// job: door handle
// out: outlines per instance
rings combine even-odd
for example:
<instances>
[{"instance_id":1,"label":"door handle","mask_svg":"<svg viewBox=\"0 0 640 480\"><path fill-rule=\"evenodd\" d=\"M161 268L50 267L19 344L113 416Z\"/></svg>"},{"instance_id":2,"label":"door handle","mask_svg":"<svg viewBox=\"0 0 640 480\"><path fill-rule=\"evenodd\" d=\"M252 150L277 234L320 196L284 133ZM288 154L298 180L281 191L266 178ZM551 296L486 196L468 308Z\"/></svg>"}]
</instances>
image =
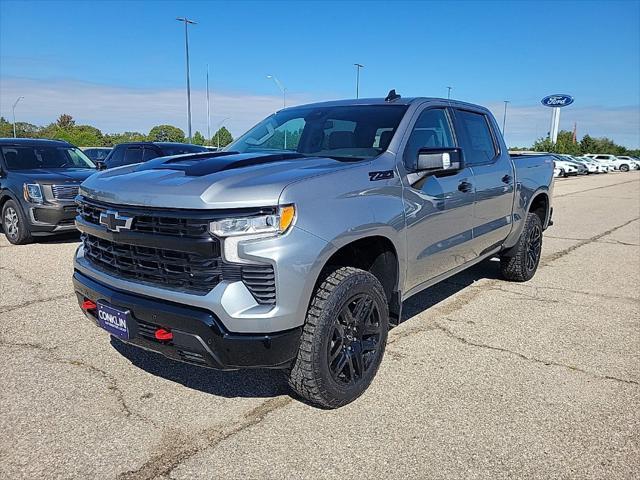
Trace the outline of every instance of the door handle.
<instances>
[{"instance_id":1,"label":"door handle","mask_svg":"<svg viewBox=\"0 0 640 480\"><path fill-rule=\"evenodd\" d=\"M472 184L466 181L461 181L458 186L458 190L465 193L471 191L472 187Z\"/></svg>"},{"instance_id":2,"label":"door handle","mask_svg":"<svg viewBox=\"0 0 640 480\"><path fill-rule=\"evenodd\" d=\"M503 176L501 180L502 180L503 183L507 184L511 183L512 177L512 176L507 174Z\"/></svg>"}]
</instances>

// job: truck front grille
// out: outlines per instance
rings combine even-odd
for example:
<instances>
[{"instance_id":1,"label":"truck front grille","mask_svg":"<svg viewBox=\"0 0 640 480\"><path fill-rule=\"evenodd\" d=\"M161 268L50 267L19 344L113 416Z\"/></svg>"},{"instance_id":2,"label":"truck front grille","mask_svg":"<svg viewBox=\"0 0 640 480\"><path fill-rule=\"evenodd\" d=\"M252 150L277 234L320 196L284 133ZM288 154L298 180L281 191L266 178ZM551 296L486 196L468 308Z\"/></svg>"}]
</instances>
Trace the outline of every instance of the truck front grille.
<instances>
[{"instance_id":1,"label":"truck front grille","mask_svg":"<svg viewBox=\"0 0 640 480\"><path fill-rule=\"evenodd\" d=\"M275 272L272 265L226 263L223 259L220 242L209 234L208 227L211 221L228 213L211 211L176 211L154 208L114 205L81 198L78 202L77 226L81 230L85 259L98 269L119 278L174 290L203 295L210 291L223 280L231 282L242 281L260 305L274 305L276 300ZM130 231L138 233L121 242L118 232L107 232L104 226L100 224L100 214L107 211L115 211L122 215L133 217ZM207 240L208 248L188 248L189 242L201 242ZM158 241L158 236L174 242L171 247ZM180 237L178 247L175 239L169 237ZM173 250L179 248L184 251Z\"/></svg>"},{"instance_id":2,"label":"truck front grille","mask_svg":"<svg viewBox=\"0 0 640 480\"><path fill-rule=\"evenodd\" d=\"M60 200L72 200L78 195L79 191L79 185L52 185L51 187L54 198Z\"/></svg>"},{"instance_id":3,"label":"truck front grille","mask_svg":"<svg viewBox=\"0 0 640 480\"><path fill-rule=\"evenodd\" d=\"M223 263L220 257L208 258L195 254L157 248L153 248L117 243L87 234L83 234L82 239L85 257L97 267L122 278L195 293L206 293L215 287L223 278L225 272L231 277L240 275L240 266Z\"/></svg>"},{"instance_id":4,"label":"truck front grille","mask_svg":"<svg viewBox=\"0 0 640 480\"><path fill-rule=\"evenodd\" d=\"M185 237L199 237L208 234L210 220L205 218L190 217L180 213L173 215L149 209L109 205L96 202L88 202L83 199L78 205L78 215L85 220L96 225L100 224L100 215L109 210L117 211L121 215L129 216L135 218L130 231Z\"/></svg>"}]
</instances>

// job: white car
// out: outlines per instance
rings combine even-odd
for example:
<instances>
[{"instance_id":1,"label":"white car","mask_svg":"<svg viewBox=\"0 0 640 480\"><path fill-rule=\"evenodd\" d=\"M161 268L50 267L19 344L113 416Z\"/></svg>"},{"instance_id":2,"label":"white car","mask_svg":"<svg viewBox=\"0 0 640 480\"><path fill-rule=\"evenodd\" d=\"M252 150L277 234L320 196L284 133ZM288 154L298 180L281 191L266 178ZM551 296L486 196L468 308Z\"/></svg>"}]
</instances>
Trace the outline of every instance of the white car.
<instances>
[{"instance_id":1,"label":"white car","mask_svg":"<svg viewBox=\"0 0 640 480\"><path fill-rule=\"evenodd\" d=\"M604 154L598 154L592 157L596 160L608 162L612 166L614 170L620 170L618 171L628 172L632 168L630 162L625 160L621 160L614 155Z\"/></svg>"},{"instance_id":2,"label":"white car","mask_svg":"<svg viewBox=\"0 0 640 480\"><path fill-rule=\"evenodd\" d=\"M613 163L607 159L597 159L594 157L602 157L602 155L592 154L586 154L584 156L599 164L604 172L605 173L607 173L614 170L615 168ZM609 156L604 156L607 157Z\"/></svg>"},{"instance_id":3,"label":"white car","mask_svg":"<svg viewBox=\"0 0 640 480\"><path fill-rule=\"evenodd\" d=\"M558 172L556 177L565 177L578 175L578 170L577 166L569 162L557 159L554 162L554 175L556 171Z\"/></svg>"},{"instance_id":4,"label":"white car","mask_svg":"<svg viewBox=\"0 0 640 480\"><path fill-rule=\"evenodd\" d=\"M584 166L587 170L587 174L598 173L600 172L600 168L598 164L594 162L590 159L583 157L575 156L571 156L572 160Z\"/></svg>"},{"instance_id":5,"label":"white car","mask_svg":"<svg viewBox=\"0 0 640 480\"><path fill-rule=\"evenodd\" d=\"M628 156L617 156L617 159L624 162L628 162L630 170L634 170L640 169L640 161L632 157Z\"/></svg>"}]
</instances>

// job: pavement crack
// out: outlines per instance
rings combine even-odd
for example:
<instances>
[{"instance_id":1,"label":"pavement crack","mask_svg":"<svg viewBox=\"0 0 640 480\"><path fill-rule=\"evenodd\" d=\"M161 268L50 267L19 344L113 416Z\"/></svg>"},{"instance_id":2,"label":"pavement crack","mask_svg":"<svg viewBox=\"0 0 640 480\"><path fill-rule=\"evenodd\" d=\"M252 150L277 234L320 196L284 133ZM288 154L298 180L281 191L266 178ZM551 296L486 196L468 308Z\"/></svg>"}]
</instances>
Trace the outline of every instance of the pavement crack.
<instances>
[{"instance_id":1,"label":"pavement crack","mask_svg":"<svg viewBox=\"0 0 640 480\"><path fill-rule=\"evenodd\" d=\"M565 194L558 195L554 195L554 199L557 198L561 198L575 195L601 189L611 188L630 183L634 183L639 180L635 179L623 182L591 188L574 192L570 192Z\"/></svg>"},{"instance_id":2,"label":"pavement crack","mask_svg":"<svg viewBox=\"0 0 640 480\"><path fill-rule=\"evenodd\" d=\"M76 297L74 293L65 294L41 299L32 300L18 304L5 307L0 307L0 313L7 313L16 310L47 302L65 299Z\"/></svg>"},{"instance_id":3,"label":"pavement crack","mask_svg":"<svg viewBox=\"0 0 640 480\"><path fill-rule=\"evenodd\" d=\"M45 286L36 280L25 276L15 269L4 266L0 266L0 271L4 271L8 272L14 276L19 280L32 287L38 288L42 288Z\"/></svg>"},{"instance_id":4,"label":"pavement crack","mask_svg":"<svg viewBox=\"0 0 640 480\"><path fill-rule=\"evenodd\" d=\"M600 239L636 221L640 220L640 217L635 217L629 221L586 239L580 241L573 245L548 256L544 257L544 261L539 265L545 266L563 257L577 249L586 245L596 242Z\"/></svg>"},{"instance_id":5,"label":"pavement crack","mask_svg":"<svg viewBox=\"0 0 640 480\"><path fill-rule=\"evenodd\" d=\"M446 327L436 322L432 328L441 331L450 338L467 346L491 350L514 356L528 362L537 363L547 366L553 366L580 373L601 380L608 380L626 384L636 385L640 385L640 382L634 380L621 378L613 376L600 374L583 369L579 367L549 360L544 360L534 357L530 357L519 352L496 346L482 343L475 342L464 337L457 335Z\"/></svg>"},{"instance_id":6,"label":"pavement crack","mask_svg":"<svg viewBox=\"0 0 640 480\"><path fill-rule=\"evenodd\" d=\"M276 397L265 401L245 414L240 421L229 426L217 426L203 431L196 437L182 442L178 445L174 442L170 442L162 448L160 452L153 456L138 469L117 474L117 480L150 480L160 477L168 477L179 465L188 460L200 452L208 449L217 447L220 443L263 421L268 415L292 403L292 397Z\"/></svg>"},{"instance_id":7,"label":"pavement crack","mask_svg":"<svg viewBox=\"0 0 640 480\"><path fill-rule=\"evenodd\" d=\"M9 347L20 348L40 351L48 353L55 351L59 347L55 346L51 347L36 343L32 342L15 342L7 341L0 336L0 346Z\"/></svg>"},{"instance_id":8,"label":"pavement crack","mask_svg":"<svg viewBox=\"0 0 640 480\"><path fill-rule=\"evenodd\" d=\"M48 346L31 342L12 342L0 337L0 346L19 348L38 351L48 354L46 360L54 363L72 366L82 368L101 377L107 383L107 388L115 397L125 417L134 417L157 426L156 422L139 414L132 412L125 400L123 391L118 386L115 377L104 370L83 361L59 357L52 354L58 350L58 346Z\"/></svg>"}]
</instances>

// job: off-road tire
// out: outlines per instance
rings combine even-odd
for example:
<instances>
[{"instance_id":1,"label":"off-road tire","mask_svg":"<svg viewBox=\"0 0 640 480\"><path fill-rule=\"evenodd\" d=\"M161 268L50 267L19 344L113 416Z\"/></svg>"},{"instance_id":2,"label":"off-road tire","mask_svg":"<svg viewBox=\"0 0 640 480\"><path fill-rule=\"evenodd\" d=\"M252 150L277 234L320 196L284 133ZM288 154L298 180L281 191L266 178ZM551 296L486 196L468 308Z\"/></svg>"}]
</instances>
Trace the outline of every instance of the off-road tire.
<instances>
[{"instance_id":1,"label":"off-road tire","mask_svg":"<svg viewBox=\"0 0 640 480\"><path fill-rule=\"evenodd\" d=\"M12 200L8 200L4 205L1 212L2 218L2 225L4 234L9 242L16 245L20 245L28 243L32 241L31 233L21 208ZM12 223L14 219L16 223Z\"/></svg>"},{"instance_id":2,"label":"off-road tire","mask_svg":"<svg viewBox=\"0 0 640 480\"><path fill-rule=\"evenodd\" d=\"M518 282L524 282L529 280L535 275L540 261L542 246L542 223L540 217L534 213L528 213L524 227L517 244L500 256L500 264L501 272L506 280ZM535 259L531 259L532 249L536 254Z\"/></svg>"},{"instance_id":3,"label":"off-road tire","mask_svg":"<svg viewBox=\"0 0 640 480\"><path fill-rule=\"evenodd\" d=\"M318 286L310 303L297 356L289 372L288 380L292 389L311 404L324 408L337 408L353 401L365 391L375 376L383 356L388 333L389 319L387 299L382 286L376 277L369 272L351 267L341 267L326 274ZM372 313L365 322L371 320L374 311L378 326L369 325L368 331L374 328L380 329L376 341L360 336L362 342L359 347L353 347L353 352L367 343L367 349L376 344L375 350L369 350L372 356L365 357L363 352L359 357L362 375L352 383L347 384L345 379L335 375L336 366L343 355L354 360L357 354L352 352L352 346L346 347L346 336L340 337L344 342L335 340L339 327L344 332L349 330L343 327L341 321L345 316L345 308L358 307L360 299L370 299ZM356 377L354 367L358 362L349 360L351 374L349 380ZM340 357L336 356L333 362L330 357L336 351ZM358 333L353 333L352 338L358 339ZM354 313L359 313L367 307L363 307ZM351 319L360 317L354 314Z\"/></svg>"}]
</instances>

